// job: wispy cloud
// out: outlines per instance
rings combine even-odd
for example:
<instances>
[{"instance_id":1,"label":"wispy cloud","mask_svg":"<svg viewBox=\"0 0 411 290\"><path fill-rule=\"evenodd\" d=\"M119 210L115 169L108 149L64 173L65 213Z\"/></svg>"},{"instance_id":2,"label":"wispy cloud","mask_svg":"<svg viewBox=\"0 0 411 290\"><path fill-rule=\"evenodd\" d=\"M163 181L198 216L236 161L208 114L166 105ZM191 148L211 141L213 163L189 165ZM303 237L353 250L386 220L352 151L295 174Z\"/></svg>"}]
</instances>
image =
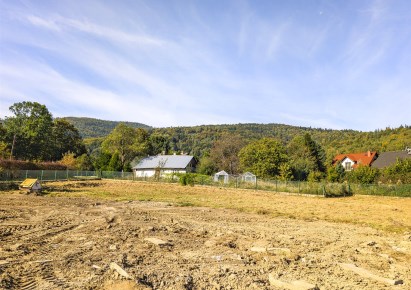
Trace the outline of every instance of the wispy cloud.
<instances>
[{"instance_id":1,"label":"wispy cloud","mask_svg":"<svg viewBox=\"0 0 411 290\"><path fill-rule=\"evenodd\" d=\"M403 11L386 1L359 3L350 0L344 5L333 3L297 7L291 3L243 1L219 2L152 2L138 1L122 2L115 5L109 2L72 3L0 2L0 115L5 115L12 102L27 99L40 101L47 105L56 116L73 115L85 115L99 118L142 122L155 126L167 126L226 123L267 122L290 123L295 125L339 128L372 129L403 124L409 118L404 108L411 105L407 93L411 88L411 81L409 76L411 40L411 19L404 8L411 6L401 1ZM344 107L350 108L349 116L340 114ZM401 109L396 113L394 103L402 103ZM384 117L376 119L371 117L377 114Z\"/></svg>"}]
</instances>

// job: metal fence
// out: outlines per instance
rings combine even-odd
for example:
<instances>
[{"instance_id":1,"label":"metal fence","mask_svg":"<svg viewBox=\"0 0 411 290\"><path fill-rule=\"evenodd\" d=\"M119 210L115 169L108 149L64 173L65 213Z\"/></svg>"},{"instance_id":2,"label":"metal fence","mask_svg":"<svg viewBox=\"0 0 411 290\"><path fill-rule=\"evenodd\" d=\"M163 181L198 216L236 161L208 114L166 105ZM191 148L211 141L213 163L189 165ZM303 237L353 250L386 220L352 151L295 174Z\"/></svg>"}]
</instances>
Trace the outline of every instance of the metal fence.
<instances>
[{"instance_id":1,"label":"metal fence","mask_svg":"<svg viewBox=\"0 0 411 290\"><path fill-rule=\"evenodd\" d=\"M180 183L186 185L215 186L226 188L236 188L262 190L303 194L330 196L349 196L354 194L371 195L392 196L411 197L411 184L367 184L367 185L343 183L311 182L270 180L257 179L253 182L248 182L243 180L238 176L230 176L226 181L222 180L215 182L212 176L196 174L186 174L188 175L174 174L166 175L159 177L137 177L131 172L95 171L59 170L6 170L0 172L0 182L20 182L27 178L35 178L41 181L75 180L96 179L104 178L105 179L126 180L171 183ZM182 183L182 177L187 178Z\"/></svg>"},{"instance_id":2,"label":"metal fence","mask_svg":"<svg viewBox=\"0 0 411 290\"><path fill-rule=\"evenodd\" d=\"M17 182L22 181L27 178L35 178L41 181L55 181L60 180L81 179L85 179L102 178L98 171L88 171L66 170L5 170L0 173L0 181L12 181Z\"/></svg>"}]
</instances>

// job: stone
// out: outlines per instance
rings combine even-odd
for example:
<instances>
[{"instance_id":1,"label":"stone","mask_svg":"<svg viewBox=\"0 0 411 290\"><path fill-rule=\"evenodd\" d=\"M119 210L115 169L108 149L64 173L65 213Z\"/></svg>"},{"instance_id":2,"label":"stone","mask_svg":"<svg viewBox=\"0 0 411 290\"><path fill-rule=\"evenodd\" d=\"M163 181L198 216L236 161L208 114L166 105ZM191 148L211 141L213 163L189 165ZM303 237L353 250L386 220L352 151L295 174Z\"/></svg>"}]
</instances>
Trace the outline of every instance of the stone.
<instances>
[{"instance_id":1,"label":"stone","mask_svg":"<svg viewBox=\"0 0 411 290\"><path fill-rule=\"evenodd\" d=\"M151 237L143 239L148 242L152 243L159 246L163 246L172 245L168 242L154 237Z\"/></svg>"},{"instance_id":2,"label":"stone","mask_svg":"<svg viewBox=\"0 0 411 290\"><path fill-rule=\"evenodd\" d=\"M291 253L290 249L286 248L278 248L270 247L272 248L267 248L267 252L279 255L290 255Z\"/></svg>"},{"instance_id":3,"label":"stone","mask_svg":"<svg viewBox=\"0 0 411 290\"><path fill-rule=\"evenodd\" d=\"M403 284L403 280L393 280L376 275L367 270L363 268L358 267L353 264L343 263L339 263L339 264L343 269L351 271L363 277L372 279L381 282L391 285L396 285Z\"/></svg>"},{"instance_id":4,"label":"stone","mask_svg":"<svg viewBox=\"0 0 411 290\"><path fill-rule=\"evenodd\" d=\"M252 247L251 246L250 251L255 252L261 252L259 253L263 252L266 252L267 250L267 248L265 247L260 247L254 246L256 247Z\"/></svg>"},{"instance_id":5,"label":"stone","mask_svg":"<svg viewBox=\"0 0 411 290\"><path fill-rule=\"evenodd\" d=\"M131 279L131 276L123 269L117 264L115 262L111 262L113 263L110 263L110 269L114 270L120 275L124 277L124 278Z\"/></svg>"},{"instance_id":6,"label":"stone","mask_svg":"<svg viewBox=\"0 0 411 290\"><path fill-rule=\"evenodd\" d=\"M271 272L269 275L269 279L270 285L275 287L288 289L291 290L319 290L318 286L309 283L303 280L298 280L290 282L285 282L274 278L273 274Z\"/></svg>"}]
</instances>

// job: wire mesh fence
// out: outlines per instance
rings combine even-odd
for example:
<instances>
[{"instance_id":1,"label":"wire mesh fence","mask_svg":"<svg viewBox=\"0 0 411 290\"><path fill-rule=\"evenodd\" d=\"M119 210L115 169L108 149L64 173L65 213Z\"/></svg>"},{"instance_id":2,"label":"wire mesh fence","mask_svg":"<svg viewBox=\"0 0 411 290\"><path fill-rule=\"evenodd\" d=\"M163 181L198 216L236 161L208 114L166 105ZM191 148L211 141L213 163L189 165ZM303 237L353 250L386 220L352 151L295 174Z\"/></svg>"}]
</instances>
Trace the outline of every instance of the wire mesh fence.
<instances>
[{"instance_id":1,"label":"wire mesh fence","mask_svg":"<svg viewBox=\"0 0 411 290\"><path fill-rule=\"evenodd\" d=\"M90 171L68 170L5 170L0 172L0 181L12 181L17 182L22 181L27 178L33 178L38 179L41 181L55 181L59 180L80 179L94 179L101 178L101 174L97 171Z\"/></svg>"},{"instance_id":2,"label":"wire mesh fence","mask_svg":"<svg viewBox=\"0 0 411 290\"><path fill-rule=\"evenodd\" d=\"M4 170L0 172L0 182L21 182L27 178L35 178L41 181L78 180L106 179L123 180L155 182L170 183L179 183L183 185L215 186L225 188L235 188L261 190L277 192L317 195L329 197L351 196L355 194L368 195L411 197L411 184L355 184L345 183L312 182L294 181L267 180L256 178L251 181L244 180L241 176L231 175L226 179L215 180L213 176L197 174L167 174L159 176L147 177L136 177L133 172L97 171L62 170Z\"/></svg>"}]
</instances>

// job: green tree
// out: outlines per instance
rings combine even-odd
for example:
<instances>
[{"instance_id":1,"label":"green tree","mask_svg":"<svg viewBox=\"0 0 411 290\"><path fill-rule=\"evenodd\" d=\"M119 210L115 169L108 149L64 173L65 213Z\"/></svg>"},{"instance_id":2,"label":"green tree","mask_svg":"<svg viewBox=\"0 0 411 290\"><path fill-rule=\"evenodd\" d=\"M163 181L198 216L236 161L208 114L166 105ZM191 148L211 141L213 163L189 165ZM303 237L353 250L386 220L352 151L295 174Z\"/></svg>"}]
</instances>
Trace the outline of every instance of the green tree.
<instances>
[{"instance_id":1,"label":"green tree","mask_svg":"<svg viewBox=\"0 0 411 290\"><path fill-rule=\"evenodd\" d=\"M112 155L108 153L103 152L99 151L101 152L95 156L94 160L93 165L96 170L106 171L110 170L108 168Z\"/></svg>"},{"instance_id":2,"label":"green tree","mask_svg":"<svg viewBox=\"0 0 411 290\"><path fill-rule=\"evenodd\" d=\"M94 168L91 157L87 154L82 154L76 158L76 166L78 170L93 170Z\"/></svg>"},{"instance_id":3,"label":"green tree","mask_svg":"<svg viewBox=\"0 0 411 290\"><path fill-rule=\"evenodd\" d=\"M0 158L5 159L10 157L10 151L7 144L6 139L7 141L6 136L7 132L2 123L0 121Z\"/></svg>"},{"instance_id":4,"label":"green tree","mask_svg":"<svg viewBox=\"0 0 411 290\"><path fill-rule=\"evenodd\" d=\"M397 183L406 183L410 184L411 182L411 158L406 158L408 159L397 159L396 163L384 169L379 180L383 182L390 183L394 182Z\"/></svg>"},{"instance_id":5,"label":"green tree","mask_svg":"<svg viewBox=\"0 0 411 290\"><path fill-rule=\"evenodd\" d=\"M153 133L149 138L150 152L152 155L156 155L161 153L166 154L168 154L170 150L170 140L169 136L162 134L157 133Z\"/></svg>"},{"instance_id":6,"label":"green tree","mask_svg":"<svg viewBox=\"0 0 411 290\"><path fill-rule=\"evenodd\" d=\"M58 160L62 158L63 154L70 151L76 156L79 156L87 152L83 141L83 140L78 131L71 123L64 119L57 119L53 121L52 134L53 143L52 160Z\"/></svg>"},{"instance_id":7,"label":"green tree","mask_svg":"<svg viewBox=\"0 0 411 290\"><path fill-rule=\"evenodd\" d=\"M9 107L9 110L15 115L11 117L6 117L4 124L8 135L8 143L11 144L11 156L12 156L18 159L39 160L50 160L52 153L52 146L50 146L53 122L51 113L48 110L45 105L42 105L36 102L19 102L21 103L16 103Z\"/></svg>"},{"instance_id":8,"label":"green tree","mask_svg":"<svg viewBox=\"0 0 411 290\"><path fill-rule=\"evenodd\" d=\"M244 140L240 136L236 135L225 134L221 138L214 142L213 146L210 152L210 158L213 163L215 168L218 168L218 170L224 170L230 174L237 174L239 171L239 167L240 163L238 154L245 144Z\"/></svg>"},{"instance_id":9,"label":"green tree","mask_svg":"<svg viewBox=\"0 0 411 290\"><path fill-rule=\"evenodd\" d=\"M242 149L239 154L241 166L244 171L249 171L253 173L259 177L272 177L280 175L280 166L284 163L288 162L288 157L284 147L281 143L276 140L272 138L264 138L257 141L255 141L249 144Z\"/></svg>"},{"instance_id":10,"label":"green tree","mask_svg":"<svg viewBox=\"0 0 411 290\"><path fill-rule=\"evenodd\" d=\"M309 175L308 173L307 181L312 182L320 182L324 177L324 173L317 171L310 171Z\"/></svg>"},{"instance_id":11,"label":"green tree","mask_svg":"<svg viewBox=\"0 0 411 290\"><path fill-rule=\"evenodd\" d=\"M200 159L198 166L197 167L197 172L201 174L207 175L211 175L218 171L218 169L213 161L209 156L210 155L206 154Z\"/></svg>"},{"instance_id":12,"label":"green tree","mask_svg":"<svg viewBox=\"0 0 411 290\"><path fill-rule=\"evenodd\" d=\"M325 172L325 153L321 146L312 139L310 134L306 133L306 134L297 136L293 138L290 142L287 147L287 151L290 158L295 178L299 180L306 180L310 172L314 171Z\"/></svg>"},{"instance_id":13,"label":"green tree","mask_svg":"<svg viewBox=\"0 0 411 290\"><path fill-rule=\"evenodd\" d=\"M107 170L110 171L119 171L123 170L124 166L124 164L122 164L119 153L117 152L115 152L112 156L108 165Z\"/></svg>"},{"instance_id":14,"label":"green tree","mask_svg":"<svg viewBox=\"0 0 411 290\"><path fill-rule=\"evenodd\" d=\"M280 169L279 179L285 181L287 181L292 180L293 176L292 168L288 162L283 162L285 163L280 164L279 171Z\"/></svg>"},{"instance_id":15,"label":"green tree","mask_svg":"<svg viewBox=\"0 0 411 290\"><path fill-rule=\"evenodd\" d=\"M331 182L341 182L343 179L345 175L345 171L343 167L339 161L336 165L332 166L329 167L327 171L327 180Z\"/></svg>"},{"instance_id":16,"label":"green tree","mask_svg":"<svg viewBox=\"0 0 411 290\"><path fill-rule=\"evenodd\" d=\"M368 166L363 166L361 165L356 168L348 173L348 178L351 182L355 183L366 184L370 184L374 183L379 175L379 171L377 168L373 168Z\"/></svg>"},{"instance_id":17,"label":"green tree","mask_svg":"<svg viewBox=\"0 0 411 290\"><path fill-rule=\"evenodd\" d=\"M148 143L148 133L144 129L136 128L129 127L120 122L106 138L102 144L102 148L103 152L110 153L113 159L113 155L117 153L120 161L121 166L121 170L126 169L128 163L129 163L137 156L141 156L147 154L149 148Z\"/></svg>"}]
</instances>

